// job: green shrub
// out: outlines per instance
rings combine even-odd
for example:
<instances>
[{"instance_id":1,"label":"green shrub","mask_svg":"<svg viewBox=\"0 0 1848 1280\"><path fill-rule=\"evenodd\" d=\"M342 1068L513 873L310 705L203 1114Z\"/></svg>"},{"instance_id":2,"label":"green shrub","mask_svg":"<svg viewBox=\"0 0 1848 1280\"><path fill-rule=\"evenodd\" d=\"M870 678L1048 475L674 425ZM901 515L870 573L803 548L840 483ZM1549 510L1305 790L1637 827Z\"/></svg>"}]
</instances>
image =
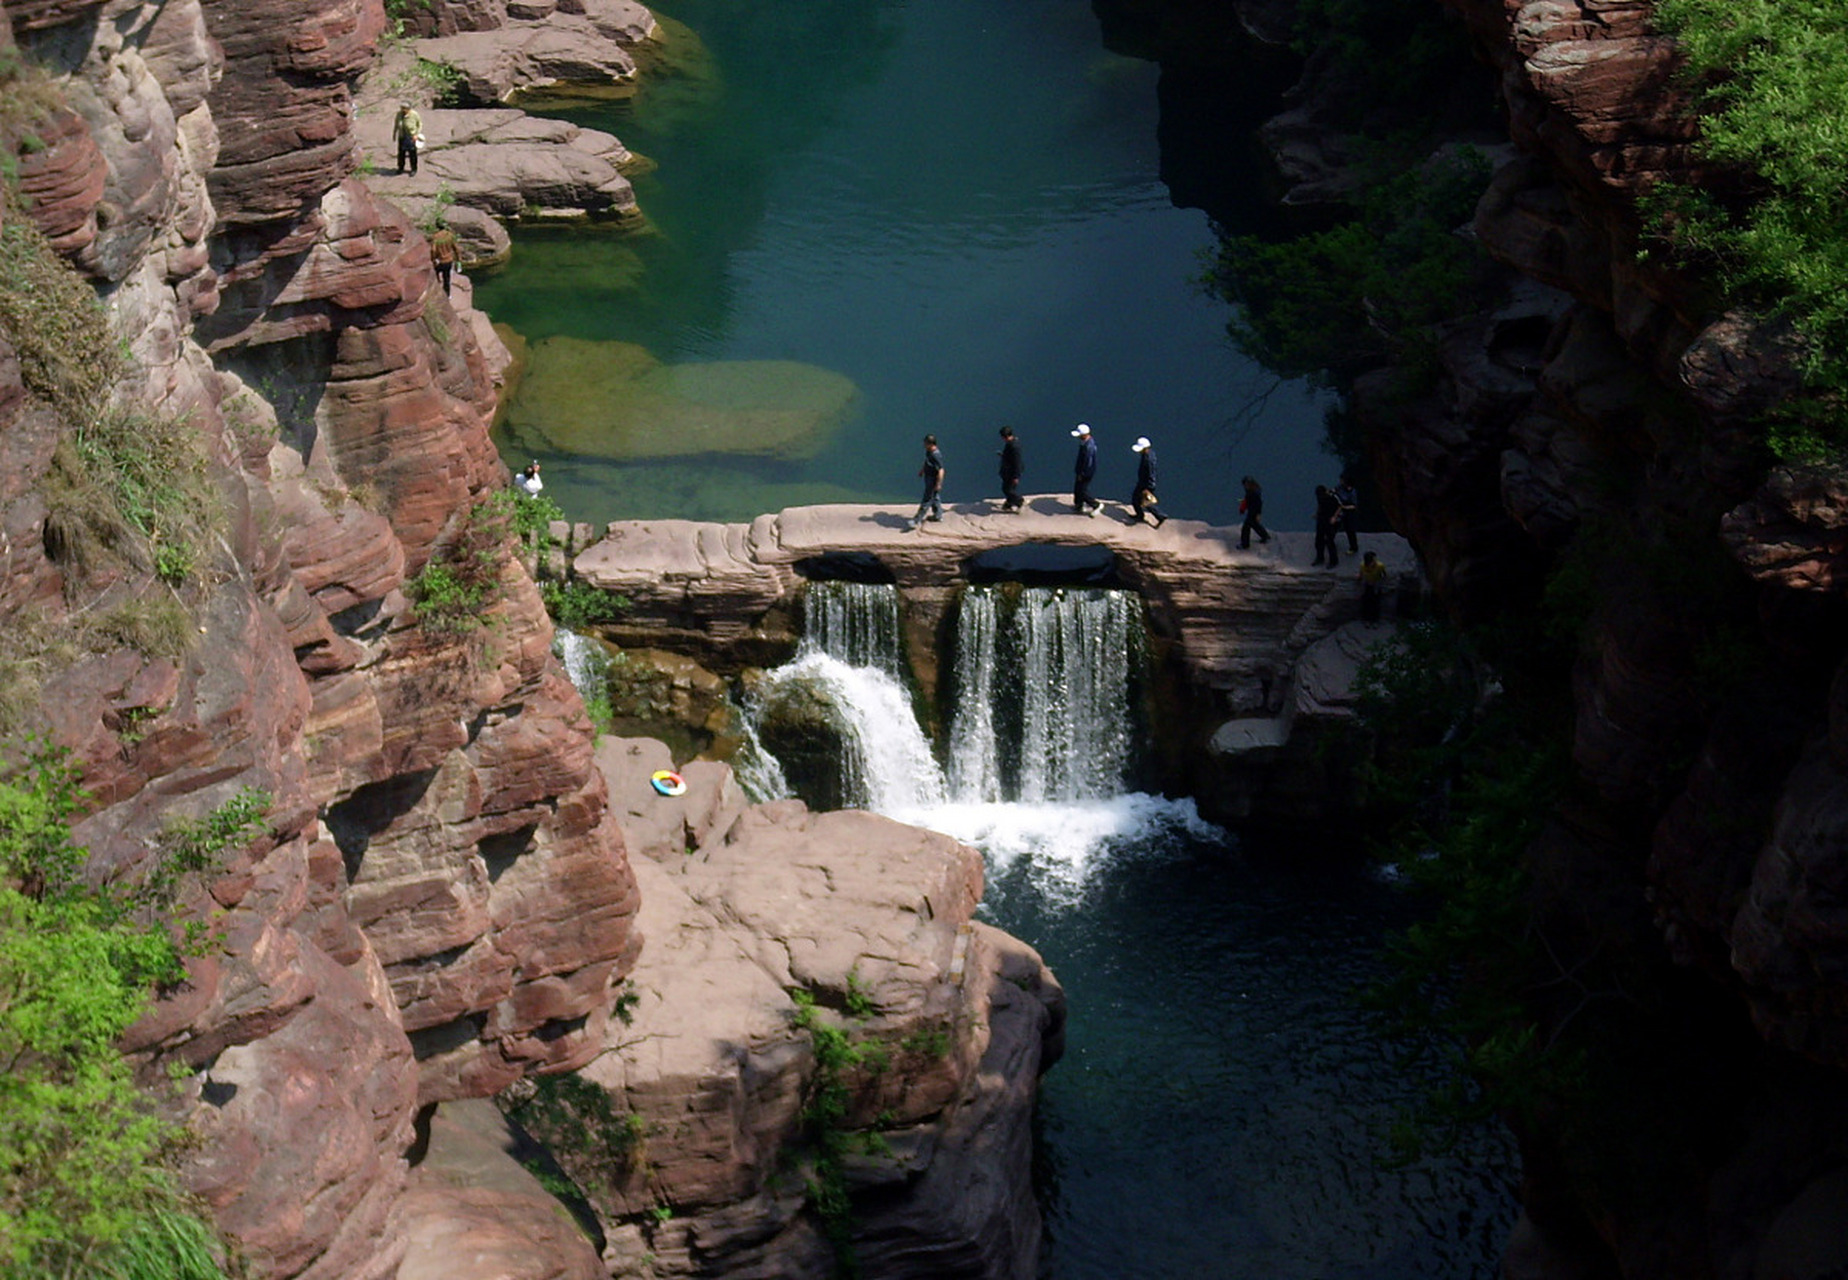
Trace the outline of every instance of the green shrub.
<instances>
[{"instance_id":1,"label":"green shrub","mask_svg":"<svg viewBox=\"0 0 1848 1280\"><path fill-rule=\"evenodd\" d=\"M539 584L547 611L556 623L574 631L583 632L596 625L616 621L631 603L623 596L605 591L581 580L563 582L548 578Z\"/></svg>"},{"instance_id":2,"label":"green shrub","mask_svg":"<svg viewBox=\"0 0 1848 1280\"><path fill-rule=\"evenodd\" d=\"M38 748L0 773L0 1047L0 1152L0 1277L93 1276L200 1280L221 1275L221 1252L210 1228L193 1212L169 1170L181 1131L150 1109L116 1043L144 1009L151 988L184 977L172 907L132 892L85 883L86 852L70 840L69 821L84 800L74 771L56 754Z\"/></svg>"},{"instance_id":3,"label":"green shrub","mask_svg":"<svg viewBox=\"0 0 1848 1280\"><path fill-rule=\"evenodd\" d=\"M61 259L20 208L9 185L0 212L0 328L19 357L22 378L27 388L47 401L70 422L82 422L97 414L119 377L123 363L93 286Z\"/></svg>"},{"instance_id":4,"label":"green shrub","mask_svg":"<svg viewBox=\"0 0 1848 1280\"><path fill-rule=\"evenodd\" d=\"M1698 150L1706 159L1731 168L1733 180L1659 188L1646 207L1651 229L1676 257L1715 279L1726 302L1791 322L1806 340L1808 381L1824 398L1803 408L1804 426L1779 425L1792 444L1839 451L1848 432L1840 397L1848 392L1848 205L1841 196L1848 183L1848 30L1836 0L1660 0L1656 20L1677 38L1701 115Z\"/></svg>"},{"instance_id":5,"label":"green shrub","mask_svg":"<svg viewBox=\"0 0 1848 1280\"><path fill-rule=\"evenodd\" d=\"M406 587L420 625L434 634L454 637L475 634L484 626L484 612L500 597L502 568L519 509L509 491L500 491L473 505Z\"/></svg>"},{"instance_id":6,"label":"green shrub","mask_svg":"<svg viewBox=\"0 0 1848 1280\"><path fill-rule=\"evenodd\" d=\"M1249 235L1224 237L1201 282L1208 293L1237 307L1227 327L1237 347L1278 375L1343 387L1362 371L1405 358L1430 343L1429 327L1467 307L1482 259L1473 241L1456 233L1469 220L1488 178L1488 163L1480 152L1467 148L1370 188L1358 215L1333 227L1274 244Z\"/></svg>"}]
</instances>

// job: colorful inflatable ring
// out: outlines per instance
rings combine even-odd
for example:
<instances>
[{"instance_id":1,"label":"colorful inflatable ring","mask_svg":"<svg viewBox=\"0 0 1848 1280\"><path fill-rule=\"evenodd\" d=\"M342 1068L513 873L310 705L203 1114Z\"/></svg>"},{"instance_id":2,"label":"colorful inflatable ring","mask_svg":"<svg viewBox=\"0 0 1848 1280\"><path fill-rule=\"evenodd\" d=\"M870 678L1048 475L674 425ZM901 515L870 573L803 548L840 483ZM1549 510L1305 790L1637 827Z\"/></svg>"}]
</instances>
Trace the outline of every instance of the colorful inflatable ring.
<instances>
[{"instance_id":1,"label":"colorful inflatable ring","mask_svg":"<svg viewBox=\"0 0 1848 1280\"><path fill-rule=\"evenodd\" d=\"M684 794L687 788L683 777L670 770L658 770L651 775L650 784L657 793L663 796L679 796Z\"/></svg>"}]
</instances>

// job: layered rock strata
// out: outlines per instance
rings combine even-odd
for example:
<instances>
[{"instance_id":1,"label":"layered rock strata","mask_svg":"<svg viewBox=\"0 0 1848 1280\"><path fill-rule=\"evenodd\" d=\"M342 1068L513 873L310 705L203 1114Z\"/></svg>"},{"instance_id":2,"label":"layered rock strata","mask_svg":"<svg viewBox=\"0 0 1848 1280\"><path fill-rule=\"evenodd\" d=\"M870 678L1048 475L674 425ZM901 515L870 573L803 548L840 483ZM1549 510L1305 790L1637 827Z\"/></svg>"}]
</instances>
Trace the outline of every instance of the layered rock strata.
<instances>
[{"instance_id":1,"label":"layered rock strata","mask_svg":"<svg viewBox=\"0 0 1848 1280\"><path fill-rule=\"evenodd\" d=\"M803 584L813 578L865 575L895 583L910 607L911 659L927 692L934 694L936 637L958 591L985 557L1036 559L1067 566L1068 582L1085 574L1142 593L1152 633L1167 645L1184 682L1222 715L1278 715L1285 707L1289 670L1310 644L1359 612L1355 558L1332 570L1314 565L1308 535L1283 533L1246 551L1237 547L1237 530L1172 518L1158 529L1110 513L1100 518L1077 517L1064 499L1038 497L1020 517L983 502L948 506L941 522L910 530L907 508L845 505L793 508L743 524L676 521L615 522L577 554L570 567L580 579L630 601L623 620L608 629L611 638L684 649L726 671L788 653ZM1396 578L1417 576L1417 565L1402 537L1370 533L1368 543Z\"/></svg>"},{"instance_id":2,"label":"layered rock strata","mask_svg":"<svg viewBox=\"0 0 1848 1280\"><path fill-rule=\"evenodd\" d=\"M574 1141L534 1120L601 1219L611 1275L831 1277L845 1248L864 1275L1024 1280L1034 1274L1041 1232L1029 1174L1034 1080L1060 1053L1064 1008L1058 984L1030 948L972 919L983 886L980 855L948 838L862 812L811 813L795 800L749 807L723 764L688 765L686 795L664 798L649 786L650 773L671 763L666 746L652 740L608 738L597 751L643 886L642 924L650 943L631 979L634 1008L579 1077L606 1093L627 1142ZM860 1058L844 1068L816 1046L825 1034L845 1035ZM848 1195L844 1215L817 1212L827 1184ZM840 1113L828 1113L823 1091L839 1089Z\"/></svg>"},{"instance_id":3,"label":"layered rock strata","mask_svg":"<svg viewBox=\"0 0 1848 1280\"><path fill-rule=\"evenodd\" d=\"M1848 762L1836 743L1848 640L1835 564L1848 535L1841 480L1830 467L1764 468L1762 414L1797 386L1789 336L1740 314L1716 314L1702 284L1641 255L1639 198L1664 181L1721 190L1738 178L1702 164L1673 41L1659 31L1649 0L1448 0L1498 74L1516 154L1500 166L1473 225L1484 248L1524 281L1500 314L1461 319L1443 335L1443 385L1412 406L1363 379L1355 403L1379 430L1373 459L1393 518L1424 557L1439 596L1463 618L1491 618L1564 562L1588 574L1584 641L1572 680L1571 756L1585 793L1533 848L1535 922L1564 966L1616 950L1651 974L1667 1033L1633 1060L1649 1078L1627 1081L1661 1141L1622 1153L1627 1168L1648 1168L1682 1131L1698 1130L1700 1154L1622 1191L1588 1170L1587 1135L1540 1123L1525 1132L1529 1214L1510 1254L1511 1275L1823 1275L1848 1263L1848 1250L1804 1233L1840 1209L1840 1071L1848 1062L1839 921L1831 915L1844 870L1839 815ZM1542 1021L1574 1016L1542 1000Z\"/></svg>"},{"instance_id":4,"label":"layered rock strata","mask_svg":"<svg viewBox=\"0 0 1848 1280\"><path fill-rule=\"evenodd\" d=\"M135 361L123 403L190 423L225 502L217 535L173 595L190 620L176 649L138 648L84 624L87 614L169 593L131 560L103 576L48 551L46 479L66 425L26 391L11 353L0 365L7 571L0 578L0 615L14 640L64 631L85 638L74 662L43 664L38 718L81 765L95 803L76 833L110 875L137 875L172 818L200 815L250 787L271 797L263 836L186 890L191 908L218 918L216 944L135 1028L129 1043L157 1079L182 1074L182 1106L201 1140L183 1172L258 1276L390 1276L429 1215L405 1200L418 1106L497 1090L528 1072L576 1067L597 1051L615 983L635 963L637 892L592 759L581 703L550 655L550 623L510 547L490 541L485 602L468 636L425 625L410 578L474 528L473 508L506 481L487 436L497 358L434 284L426 245L402 215L353 181L352 80L375 58L385 16L376 1L332 0L312 6L72 0L4 7L21 48L69 103L25 162L34 218L64 254L94 278Z\"/></svg>"}]
</instances>

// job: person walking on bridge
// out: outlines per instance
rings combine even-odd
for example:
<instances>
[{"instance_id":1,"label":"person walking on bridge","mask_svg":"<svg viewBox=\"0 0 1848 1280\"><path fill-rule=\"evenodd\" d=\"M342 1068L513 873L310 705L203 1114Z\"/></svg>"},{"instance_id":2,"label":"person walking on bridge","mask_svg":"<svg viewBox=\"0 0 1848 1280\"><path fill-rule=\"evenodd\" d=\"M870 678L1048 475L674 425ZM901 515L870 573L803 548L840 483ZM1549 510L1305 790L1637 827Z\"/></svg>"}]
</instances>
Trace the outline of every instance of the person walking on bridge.
<instances>
[{"instance_id":1,"label":"person walking on bridge","mask_svg":"<svg viewBox=\"0 0 1848 1280\"><path fill-rule=\"evenodd\" d=\"M1339 555L1335 532L1340 520L1340 502L1326 485L1316 485L1314 491L1316 509L1314 519L1315 549L1314 564L1334 568L1338 566Z\"/></svg>"},{"instance_id":2,"label":"person walking on bridge","mask_svg":"<svg viewBox=\"0 0 1848 1280\"><path fill-rule=\"evenodd\" d=\"M940 521L942 517L941 488L945 473L943 460L934 435L927 435L923 437L924 449L924 459L918 473L923 481L923 492L919 506L910 526L915 529L927 519L933 522Z\"/></svg>"},{"instance_id":3,"label":"person walking on bridge","mask_svg":"<svg viewBox=\"0 0 1848 1280\"><path fill-rule=\"evenodd\" d=\"M1131 449L1139 455L1138 473L1132 497L1132 505L1137 523L1143 523L1145 514L1153 517L1157 529L1165 522L1166 517L1158 510L1156 454L1149 439L1145 436L1138 438Z\"/></svg>"},{"instance_id":4,"label":"person walking on bridge","mask_svg":"<svg viewBox=\"0 0 1848 1280\"><path fill-rule=\"evenodd\" d=\"M1018 513L1024 504L1020 491L1023 469L1020 446L1011 427L1003 426L999 431L1002 442L999 465L999 474L1004 500L1004 510L1011 513Z\"/></svg>"},{"instance_id":5,"label":"person walking on bridge","mask_svg":"<svg viewBox=\"0 0 1848 1280\"><path fill-rule=\"evenodd\" d=\"M1090 495L1090 486L1095 477L1097 465L1097 447L1087 423L1080 423L1070 434L1079 441L1075 462L1073 499L1075 512L1091 517L1102 504Z\"/></svg>"},{"instance_id":6,"label":"person walking on bridge","mask_svg":"<svg viewBox=\"0 0 1848 1280\"><path fill-rule=\"evenodd\" d=\"M1249 549L1252 535L1255 531L1261 542L1267 543L1272 537L1262 523L1263 497L1261 487L1254 477L1247 475L1242 478L1243 496L1239 503L1239 510L1244 515L1241 528L1240 549Z\"/></svg>"}]
</instances>

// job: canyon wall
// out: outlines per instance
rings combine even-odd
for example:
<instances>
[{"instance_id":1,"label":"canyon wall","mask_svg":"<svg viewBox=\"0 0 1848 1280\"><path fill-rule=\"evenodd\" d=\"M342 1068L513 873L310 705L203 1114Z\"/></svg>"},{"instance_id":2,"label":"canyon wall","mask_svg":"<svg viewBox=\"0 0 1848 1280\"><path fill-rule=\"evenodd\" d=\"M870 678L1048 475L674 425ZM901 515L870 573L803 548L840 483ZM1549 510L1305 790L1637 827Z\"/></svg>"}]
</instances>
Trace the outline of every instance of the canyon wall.
<instances>
[{"instance_id":1,"label":"canyon wall","mask_svg":"<svg viewBox=\"0 0 1848 1280\"><path fill-rule=\"evenodd\" d=\"M1712 188L1737 180L1703 164L1673 41L1657 29L1650 0L1440 0L1493 74L1508 137L1468 232L1504 272L1497 303L1439 328L1437 378L1414 396L1392 368L1361 375L1351 394L1383 505L1419 554L1442 605L1463 624L1490 623L1535 602L1548 580L1572 585L1581 643L1559 705L1570 705L1571 798L1528 854L1530 923L1559 970L1528 994L1543 1039L1605 1002L1627 1007L1599 1046L1612 1070L1586 1108L1546 1107L1520 1117L1526 1214L1509 1248L1508 1276L1767 1277L1840 1275L1848 1137L1840 1102L1848 1059L1841 903L1848 635L1840 574L1848 527L1840 469L1776 460L1764 445L1763 413L1797 386L1790 335L1718 306L1712 284L1647 253L1638 199L1665 180ZM1150 25L1213 10L1212 32L1270 30L1272 5L1110 2L1103 7ZM1313 58L1288 103L1294 120L1312 119L1322 61ZM1292 156L1283 155L1275 176L1290 189ZM1621 975L1603 990L1589 974Z\"/></svg>"},{"instance_id":2,"label":"canyon wall","mask_svg":"<svg viewBox=\"0 0 1848 1280\"><path fill-rule=\"evenodd\" d=\"M134 883L161 862L173 825L263 796L261 834L180 883L184 912L208 926L183 982L163 990L125 1043L150 1098L190 1129L179 1172L249 1275L274 1280L591 1280L606 1275L834 1275L846 1250L876 1273L1023 1280L1035 1270L1040 1233L1029 1168L1035 1081L1059 1051L1063 1007L1056 983L1030 949L972 920L981 885L980 855L948 839L865 816L747 808L722 765L695 774L698 823L652 792L645 770L600 768L583 704L552 653L553 630L512 529L511 489L488 432L509 358L461 278L440 287L423 234L395 200L429 216L443 180L372 174L388 112L416 58L378 0L22 0L0 8L21 57L0 94L0 125L19 160L21 201L0 210L0 231L22 263L59 256L100 296L124 369L100 407L51 386L39 338L11 327L0 357L0 742L40 739L78 764L89 798L75 831L96 877ZM529 81L629 75L654 20L633 0L484 1L411 7L499 95L496 67ZM493 210L521 180L573 193L579 212L634 211L618 140L498 107L428 114L439 159L497 133L489 187L456 195ZM211 491L204 527L184 542L163 509L130 530L109 502L76 502L102 485L97 450L162 451ZM579 1178L576 1217L521 1163ZM549 1129L532 1099L586 1099L588 1109ZM638 866L649 884L653 943L644 967ZM106 383L111 352L61 351ZM551 1153L484 1099L528 1117ZM670 809L637 825L639 793ZM838 1086L851 1104L838 1118L822 1110ZM560 168L595 182L543 185ZM99 445L98 421L130 424ZM614 1169L596 1159L633 1139Z\"/></svg>"},{"instance_id":3,"label":"canyon wall","mask_svg":"<svg viewBox=\"0 0 1848 1280\"><path fill-rule=\"evenodd\" d=\"M128 599L184 608L185 636L170 652L151 653L92 630L71 662L48 662L29 717L80 764L94 801L76 833L110 875L135 876L166 822L202 814L249 787L271 797L263 837L189 891L218 939L135 1028L130 1044L151 1080L181 1078L180 1108L199 1137L184 1176L260 1275L344 1278L394 1274L418 1226L406 1165L421 1105L492 1093L529 1072L574 1068L594 1053L613 994L639 952L636 886L596 768L582 703L550 654L551 629L532 581L473 509L507 482L486 430L496 401L495 358L435 284L424 238L354 177L352 81L375 57L386 20L378 0L260 3L237 0L54 0L5 5L10 36L65 102L35 127L19 167L30 220L95 283L133 361L119 403L198 433L222 504L216 540L173 585L131 564L99 577L47 551L47 488L61 439L86 424L61 422L23 389L18 360L0 361L6 550L0 617L12 635L80 631L86 615ZM488 601L466 633L426 625L406 584L419 569L469 538L487 539Z\"/></svg>"}]
</instances>

